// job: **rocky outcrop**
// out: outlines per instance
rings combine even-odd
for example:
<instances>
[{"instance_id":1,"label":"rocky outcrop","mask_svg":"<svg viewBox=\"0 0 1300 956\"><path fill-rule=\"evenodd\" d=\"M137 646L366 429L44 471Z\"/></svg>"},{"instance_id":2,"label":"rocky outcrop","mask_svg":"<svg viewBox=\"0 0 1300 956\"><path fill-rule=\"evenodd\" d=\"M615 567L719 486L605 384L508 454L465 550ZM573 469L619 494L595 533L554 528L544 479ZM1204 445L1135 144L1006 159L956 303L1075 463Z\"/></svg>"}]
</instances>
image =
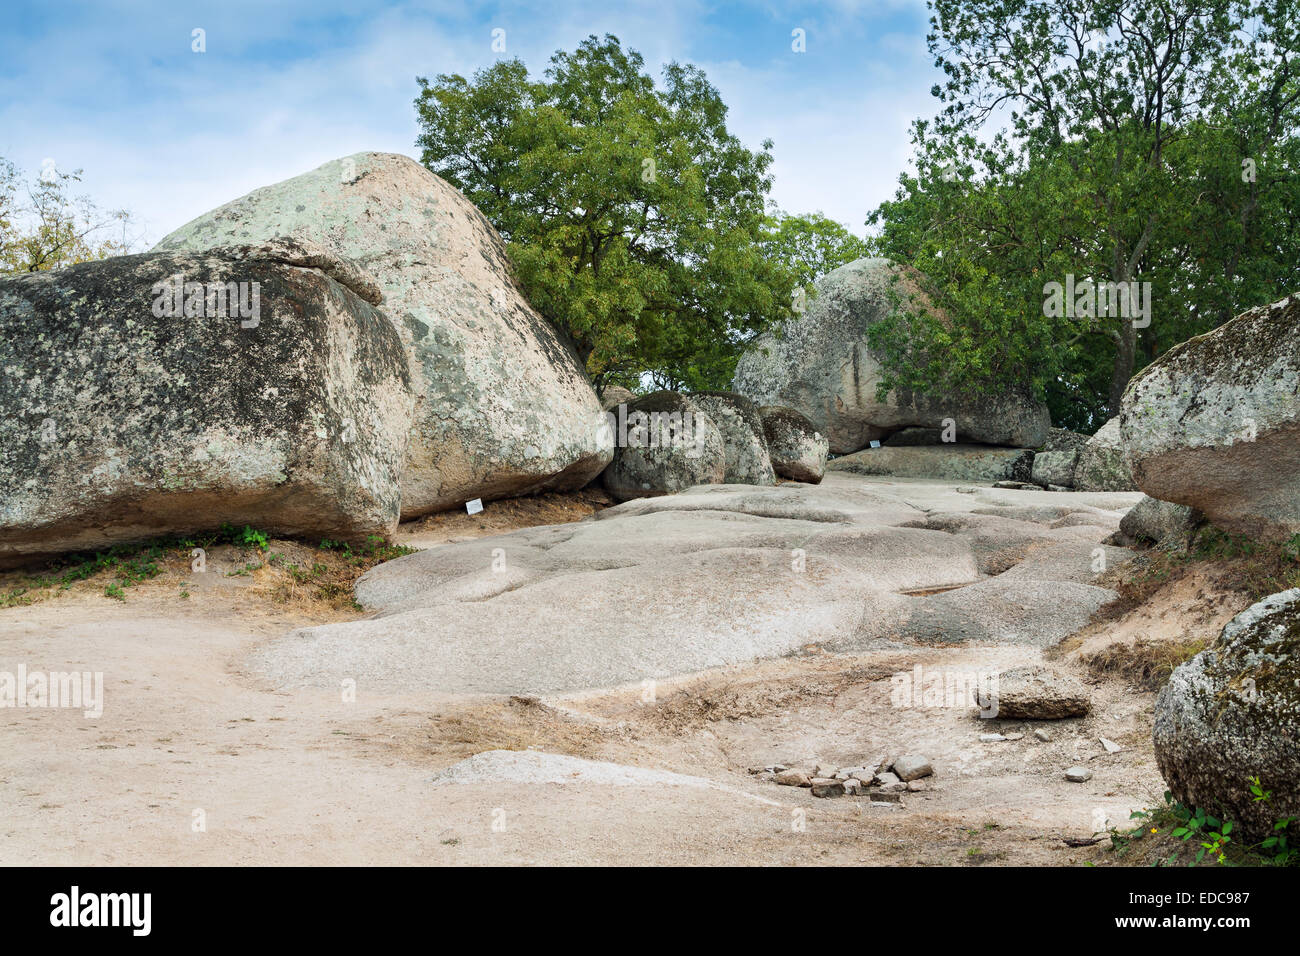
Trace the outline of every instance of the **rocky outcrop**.
<instances>
[{"instance_id":1,"label":"rocky outcrop","mask_svg":"<svg viewBox=\"0 0 1300 956\"><path fill-rule=\"evenodd\" d=\"M616 449L612 462L601 476L605 488L619 501L678 492L695 485L722 483L726 474L727 462L724 441L712 419L686 397L676 392L660 391L621 405L613 413Z\"/></svg>"},{"instance_id":2,"label":"rocky outcrop","mask_svg":"<svg viewBox=\"0 0 1300 956\"><path fill-rule=\"evenodd\" d=\"M760 411L771 462L776 475L789 480L814 483L820 482L824 475L829 450L828 441L805 416L793 410L779 406L763 406Z\"/></svg>"},{"instance_id":3,"label":"rocky outcrop","mask_svg":"<svg viewBox=\"0 0 1300 956\"><path fill-rule=\"evenodd\" d=\"M1198 512L1187 506L1158 500L1145 496L1121 520L1119 529L1122 536L1132 541L1140 541L1184 547L1188 544L1202 519Z\"/></svg>"},{"instance_id":4,"label":"rocky outcrop","mask_svg":"<svg viewBox=\"0 0 1300 956\"><path fill-rule=\"evenodd\" d=\"M1220 528L1233 533L1276 539L1300 533L1300 337L1300 295L1245 313L1213 331L1176 346L1139 373L1125 391L1120 419L1124 450L1137 486L1152 497L1194 507Z\"/></svg>"},{"instance_id":5,"label":"rocky outcrop","mask_svg":"<svg viewBox=\"0 0 1300 956\"><path fill-rule=\"evenodd\" d=\"M280 534L358 540L395 531L400 505L399 480L413 408L403 344L385 315L373 306L379 292L356 266L306 242L283 240L197 254L156 253L115 258L0 280L0 514L0 564L15 565L62 552L97 549L167 533L185 533L245 524Z\"/></svg>"},{"instance_id":6,"label":"rocky outcrop","mask_svg":"<svg viewBox=\"0 0 1300 956\"><path fill-rule=\"evenodd\" d=\"M1300 816L1300 588L1272 595L1239 614L1225 626L1216 644L1175 669L1156 701L1153 735L1157 763L1175 799L1236 824L1235 841L1256 840L1271 833L1274 822L1285 816ZM1256 800L1249 789L1252 776L1273 796L1267 801Z\"/></svg>"},{"instance_id":7,"label":"rocky outcrop","mask_svg":"<svg viewBox=\"0 0 1300 956\"><path fill-rule=\"evenodd\" d=\"M1030 477L1034 453L1027 449L1016 449L960 444L946 444L935 446L911 446L870 448L832 460L827 466L827 470L851 472L855 474L988 482L1007 481L1025 481Z\"/></svg>"},{"instance_id":8,"label":"rocky outcrop","mask_svg":"<svg viewBox=\"0 0 1300 956\"><path fill-rule=\"evenodd\" d=\"M357 263L376 279L385 297L384 309L408 350L417 404L402 480L402 510L405 518L452 507L474 498L492 499L543 490L579 488L598 475L613 455L600 406L580 364L555 330L529 306L512 278L502 239L477 209L454 188L406 156L367 152L331 162L310 172L255 191L198 218L162 240L158 250L193 251L287 235L309 239Z\"/></svg>"},{"instance_id":9,"label":"rocky outcrop","mask_svg":"<svg viewBox=\"0 0 1300 956\"><path fill-rule=\"evenodd\" d=\"M1073 475L1074 487L1082 491L1134 491L1138 489L1133 481L1121 439L1119 417L1108 420L1086 443L1079 452Z\"/></svg>"},{"instance_id":10,"label":"rocky outcrop","mask_svg":"<svg viewBox=\"0 0 1300 956\"><path fill-rule=\"evenodd\" d=\"M1041 446L1050 424L1046 407L1009 389L1004 394L969 402L896 390L882 402L876 398L882 367L866 342L867 329L901 308L931 308L911 275L885 259L861 259L828 273L815 283L815 294L804 311L775 332L761 336L741 355L735 375L734 390L762 405L784 405L803 413L829 440L830 450L838 455L856 451L908 425L942 429L946 419L953 419L957 441L1025 447Z\"/></svg>"},{"instance_id":11,"label":"rocky outcrop","mask_svg":"<svg viewBox=\"0 0 1300 956\"><path fill-rule=\"evenodd\" d=\"M705 413L718 429L723 441L726 464L724 482L731 483L761 485L774 485L776 481L765 435L763 420L757 406L742 396L723 392L692 393L689 400Z\"/></svg>"}]
</instances>

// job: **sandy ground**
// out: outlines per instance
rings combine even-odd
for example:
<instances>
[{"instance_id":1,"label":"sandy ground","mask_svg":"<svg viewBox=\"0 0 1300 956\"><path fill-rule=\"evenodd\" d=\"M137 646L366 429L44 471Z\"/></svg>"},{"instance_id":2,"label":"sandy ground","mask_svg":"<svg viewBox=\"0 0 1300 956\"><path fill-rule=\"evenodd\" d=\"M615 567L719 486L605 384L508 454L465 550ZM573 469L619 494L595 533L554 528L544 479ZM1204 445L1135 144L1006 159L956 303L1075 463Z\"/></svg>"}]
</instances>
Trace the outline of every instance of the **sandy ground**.
<instances>
[{"instance_id":1,"label":"sandy ground","mask_svg":"<svg viewBox=\"0 0 1300 956\"><path fill-rule=\"evenodd\" d=\"M1182 635L1184 621L1209 632L1229 607L1207 615L1205 592L1188 591L1096 627L1053 653L1057 664L1091 683L1095 709L1089 718L1033 724L983 720L967 707L898 708L890 703L891 677L916 666L982 672L1042 659L1036 647L963 647L832 655L812 646L799 655L617 690L544 698L464 698L340 691L276 692L245 669L249 653L292 627L339 618L342 613L262 601L239 578L202 591L196 578L191 599L179 599L174 585L134 588L125 604L84 589L37 604L0 610L0 671L98 671L104 676L104 714L93 719L71 709L0 709L0 864L903 864L958 865L1112 863L1102 844L1077 848L1063 841L1127 822L1130 811L1158 803L1163 789L1149 745L1153 693L1090 672L1079 655L1138 633ZM700 776L730 788L537 784L525 780L432 786L434 773L483 750L528 748ZM748 769L778 762L857 764L907 752L925 754L936 768L926 791L907 794L898 806L858 798L816 799L808 791L761 781ZM503 529L504 517L483 528L461 517L404 527L404 536L421 544ZM1068 783L1061 772L1079 763L1095 771L1091 782ZM981 744L979 734L1023 731L1021 740ZM1121 744L1121 753L1105 753L1100 735ZM1036 740L1034 726L1048 730L1051 742Z\"/></svg>"}]
</instances>

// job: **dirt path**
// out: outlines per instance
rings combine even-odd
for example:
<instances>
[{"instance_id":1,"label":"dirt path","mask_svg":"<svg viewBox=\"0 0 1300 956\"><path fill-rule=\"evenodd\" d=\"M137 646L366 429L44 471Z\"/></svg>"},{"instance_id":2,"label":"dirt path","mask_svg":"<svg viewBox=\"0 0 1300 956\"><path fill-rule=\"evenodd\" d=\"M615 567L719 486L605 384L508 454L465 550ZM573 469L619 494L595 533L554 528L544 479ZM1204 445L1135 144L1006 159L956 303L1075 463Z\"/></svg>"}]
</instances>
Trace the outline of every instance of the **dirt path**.
<instances>
[{"instance_id":1,"label":"dirt path","mask_svg":"<svg viewBox=\"0 0 1300 956\"><path fill-rule=\"evenodd\" d=\"M1035 648L971 648L844 656L813 653L662 682L647 703L644 687L551 699L440 699L363 691L353 703L329 691L278 693L247 674L240 662L256 646L310 619L265 606L233 591L185 609L168 590L142 588L124 604L88 593L0 613L0 670L96 670L104 673L104 714L96 719L59 709L0 709L0 798L7 810L0 832L0 863L263 864L366 863L902 863L906 864L1059 863L1100 858L1097 848L1068 848L1061 838L1089 835L1101 814L1118 824L1162 790L1148 746L1151 696L1113 683L1096 685L1094 716L1049 725L1053 739L980 744L979 734L1010 726L982 720L964 708L899 709L890 705L890 676L914 665L978 671L1037 659ZM622 787L499 782L432 787L434 772L483 750L531 748L702 776L776 802L776 807L731 793L666 786ZM757 781L748 767L808 759L854 763L901 751L924 753L936 765L931 790L907 795L901 808L854 798L815 799L806 791ZM1082 762L1096 771L1088 784L1067 784L1060 771ZM1106 755L1096 738L1103 734L1126 748Z\"/></svg>"}]
</instances>

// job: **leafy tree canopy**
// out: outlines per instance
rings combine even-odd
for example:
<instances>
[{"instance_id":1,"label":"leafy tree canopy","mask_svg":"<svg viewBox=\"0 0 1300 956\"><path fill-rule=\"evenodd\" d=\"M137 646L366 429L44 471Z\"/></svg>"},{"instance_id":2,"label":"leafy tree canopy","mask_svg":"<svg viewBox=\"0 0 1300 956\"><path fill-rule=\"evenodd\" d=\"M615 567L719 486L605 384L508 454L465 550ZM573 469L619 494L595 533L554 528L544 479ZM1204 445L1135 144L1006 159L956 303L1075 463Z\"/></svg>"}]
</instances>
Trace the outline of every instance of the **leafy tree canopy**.
<instances>
[{"instance_id":1,"label":"leafy tree canopy","mask_svg":"<svg viewBox=\"0 0 1300 956\"><path fill-rule=\"evenodd\" d=\"M422 79L416 104L423 164L463 192L502 233L524 290L539 312L570 337L597 384L637 385L644 374L657 386L696 389L728 387L743 343L790 314L795 286L859 240L822 216L790 217L768 210L772 143L766 140L756 152L745 147L726 127L727 109L703 72L692 66L669 63L656 84L638 55L611 36L591 36L572 52L556 52L542 79L533 80L521 60L501 61L467 79L455 74Z\"/></svg>"},{"instance_id":2,"label":"leafy tree canopy","mask_svg":"<svg viewBox=\"0 0 1300 956\"><path fill-rule=\"evenodd\" d=\"M1300 178L1298 35L1293 0L932 0L930 48L948 80L932 91L944 106L937 117L913 125L916 173L900 176L900 188L869 219L878 253L912 263L930 278L930 294L953 317L950 324L919 320L912 309L874 331L875 344L885 352L890 373L885 384L977 395L1017 382L1046 395L1056 423L1091 431L1113 414L1132 372L1172 345L1212 328L1244 309L1282 297L1300 285ZM1048 314L1046 284L1072 278L1078 283L1150 283L1149 314Z\"/></svg>"}]
</instances>

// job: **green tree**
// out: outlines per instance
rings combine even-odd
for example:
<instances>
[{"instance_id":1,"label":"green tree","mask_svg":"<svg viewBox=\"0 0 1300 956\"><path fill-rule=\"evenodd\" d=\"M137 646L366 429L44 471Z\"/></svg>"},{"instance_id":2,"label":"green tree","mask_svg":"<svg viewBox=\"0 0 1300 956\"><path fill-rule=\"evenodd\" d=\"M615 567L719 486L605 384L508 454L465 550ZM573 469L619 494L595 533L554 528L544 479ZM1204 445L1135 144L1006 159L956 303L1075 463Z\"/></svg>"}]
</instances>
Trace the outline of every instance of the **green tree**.
<instances>
[{"instance_id":1,"label":"green tree","mask_svg":"<svg viewBox=\"0 0 1300 956\"><path fill-rule=\"evenodd\" d=\"M875 333L897 384L980 393L1011 379L1045 393L1057 422L1090 429L1117 411L1123 390L1135 369L1178 341L1213 327L1243 309L1287 294L1297 280L1296 176L1297 40L1293 0L932 0L930 48L948 80L933 91L945 106L937 117L913 125L917 173L900 177L900 189L870 218L879 252L913 263L931 278L931 295L947 310L952 322L914 321L910 310ZM1151 282L1151 325L1131 315L1051 316L1044 313L1045 284L1069 276L1112 283Z\"/></svg>"},{"instance_id":2,"label":"green tree","mask_svg":"<svg viewBox=\"0 0 1300 956\"><path fill-rule=\"evenodd\" d=\"M673 62L664 68L660 85L643 68L643 58L611 36L590 37L572 52L556 52L543 79L533 81L520 60L501 61L467 79L456 74L418 80L422 90L416 100L423 164L463 192L502 233L524 291L540 313L570 337L596 384L635 384L643 373L662 385L695 389L726 386L743 343L789 314L796 270L765 249L771 142L752 152L727 130L727 107L699 69Z\"/></svg>"},{"instance_id":3,"label":"green tree","mask_svg":"<svg viewBox=\"0 0 1300 956\"><path fill-rule=\"evenodd\" d=\"M63 172L48 166L34 179L27 177L11 162L0 156L0 274L41 271L129 252L135 241L129 235L132 225L131 214L122 210L102 214L88 197L72 195L73 184L80 181L82 171ZM111 227L118 233L117 237L105 235Z\"/></svg>"},{"instance_id":4,"label":"green tree","mask_svg":"<svg viewBox=\"0 0 1300 956\"><path fill-rule=\"evenodd\" d=\"M795 269L796 284L800 287L808 287L819 277L841 266L871 254L871 246L866 240L853 234L841 224L819 213L796 215L776 211L768 217L762 242L765 253Z\"/></svg>"}]
</instances>

